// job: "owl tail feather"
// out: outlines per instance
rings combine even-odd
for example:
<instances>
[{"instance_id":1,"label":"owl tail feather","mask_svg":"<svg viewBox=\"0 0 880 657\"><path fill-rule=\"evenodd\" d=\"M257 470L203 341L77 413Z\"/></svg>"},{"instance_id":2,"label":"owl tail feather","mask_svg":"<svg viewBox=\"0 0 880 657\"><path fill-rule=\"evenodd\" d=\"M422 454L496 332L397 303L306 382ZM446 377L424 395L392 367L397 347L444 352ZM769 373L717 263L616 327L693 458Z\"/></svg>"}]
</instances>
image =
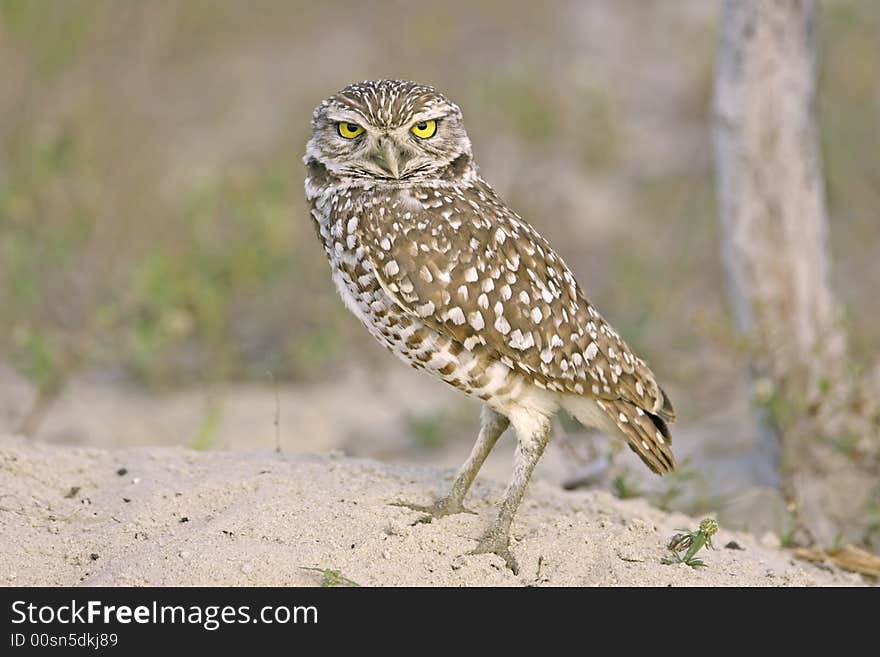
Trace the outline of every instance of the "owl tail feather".
<instances>
[{"instance_id":1,"label":"owl tail feather","mask_svg":"<svg viewBox=\"0 0 880 657\"><path fill-rule=\"evenodd\" d=\"M595 400L598 407L604 411L627 440L629 446L653 472L661 475L674 471L676 464L671 449L671 437L666 422L660 417L651 413L628 401L619 400Z\"/></svg>"}]
</instances>

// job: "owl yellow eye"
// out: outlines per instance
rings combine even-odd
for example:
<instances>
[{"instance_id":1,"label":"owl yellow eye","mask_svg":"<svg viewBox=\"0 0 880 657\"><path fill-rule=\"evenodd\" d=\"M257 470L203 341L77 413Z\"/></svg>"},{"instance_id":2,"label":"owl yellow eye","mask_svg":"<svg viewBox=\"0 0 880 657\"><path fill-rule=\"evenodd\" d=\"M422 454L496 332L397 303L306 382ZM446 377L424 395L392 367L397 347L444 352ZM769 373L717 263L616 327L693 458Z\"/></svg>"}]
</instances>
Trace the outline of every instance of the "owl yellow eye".
<instances>
[{"instance_id":1,"label":"owl yellow eye","mask_svg":"<svg viewBox=\"0 0 880 657\"><path fill-rule=\"evenodd\" d=\"M354 123L346 122L340 122L337 126L339 135L347 139L353 139L364 132L364 128Z\"/></svg>"},{"instance_id":2,"label":"owl yellow eye","mask_svg":"<svg viewBox=\"0 0 880 657\"><path fill-rule=\"evenodd\" d=\"M413 125L410 130L413 135L422 139L427 139L433 137L437 129L437 124L436 120L428 120L426 121L421 121Z\"/></svg>"}]
</instances>

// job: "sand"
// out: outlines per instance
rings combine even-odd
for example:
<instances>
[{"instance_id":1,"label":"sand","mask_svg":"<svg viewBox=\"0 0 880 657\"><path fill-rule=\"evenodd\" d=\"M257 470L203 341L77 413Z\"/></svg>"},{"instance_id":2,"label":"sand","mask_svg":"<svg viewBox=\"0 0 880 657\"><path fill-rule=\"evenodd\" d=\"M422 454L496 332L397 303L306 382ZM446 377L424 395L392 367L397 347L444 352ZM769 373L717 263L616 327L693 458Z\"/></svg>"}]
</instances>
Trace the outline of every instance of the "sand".
<instances>
[{"instance_id":1,"label":"sand","mask_svg":"<svg viewBox=\"0 0 880 657\"><path fill-rule=\"evenodd\" d=\"M448 486L453 471L349 458L338 454L298 454L251 450L202 452L164 447L109 449L56 446L7 435L0 438L0 585L249 585L312 586L320 584L321 574L303 568L331 568L364 586L565 586L569 585L680 586L783 586L850 585L862 583L858 576L794 560L789 552L745 534L721 530L714 540L716 549L705 552L706 569L661 565L665 544L677 528L696 528L697 520L656 510L639 500L620 500L603 491L566 492L539 480L531 486L514 526L512 548L521 568L516 576L495 555L468 555L495 512L493 505L503 491L503 483L478 480L467 501L474 513L451 516L429 524L418 523L419 513L392 504L397 501L425 503ZM742 550L724 547L734 541Z\"/></svg>"}]
</instances>

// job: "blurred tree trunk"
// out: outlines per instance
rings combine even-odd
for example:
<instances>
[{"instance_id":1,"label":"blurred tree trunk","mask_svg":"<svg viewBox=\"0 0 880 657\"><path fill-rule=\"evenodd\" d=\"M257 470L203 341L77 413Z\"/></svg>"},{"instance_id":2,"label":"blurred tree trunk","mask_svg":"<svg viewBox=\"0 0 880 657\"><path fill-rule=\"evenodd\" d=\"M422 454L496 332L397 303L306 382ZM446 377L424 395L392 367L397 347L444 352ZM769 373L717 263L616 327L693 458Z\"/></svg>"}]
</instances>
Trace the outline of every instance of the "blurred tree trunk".
<instances>
[{"instance_id":1,"label":"blurred tree trunk","mask_svg":"<svg viewBox=\"0 0 880 657\"><path fill-rule=\"evenodd\" d=\"M722 256L738 329L757 339L756 373L786 387L809 388L841 375L846 347L828 281L827 221L815 117L817 34L816 2L812 0L728 0L724 4L715 98L717 174L723 235Z\"/></svg>"},{"instance_id":2,"label":"blurred tree trunk","mask_svg":"<svg viewBox=\"0 0 880 657\"><path fill-rule=\"evenodd\" d=\"M828 502L825 487L828 471L853 467L828 454L827 443L852 427L848 417L853 396L847 354L847 342L829 283L828 226L816 121L816 98L819 29L817 0L725 0L723 5L714 102L714 127L717 185L722 232L722 258L732 307L739 330L750 339L750 372L758 401L761 438L759 450L773 469L781 473L783 487L805 530L803 540L831 541L855 512ZM863 498L839 501L843 507L858 503Z\"/></svg>"}]
</instances>

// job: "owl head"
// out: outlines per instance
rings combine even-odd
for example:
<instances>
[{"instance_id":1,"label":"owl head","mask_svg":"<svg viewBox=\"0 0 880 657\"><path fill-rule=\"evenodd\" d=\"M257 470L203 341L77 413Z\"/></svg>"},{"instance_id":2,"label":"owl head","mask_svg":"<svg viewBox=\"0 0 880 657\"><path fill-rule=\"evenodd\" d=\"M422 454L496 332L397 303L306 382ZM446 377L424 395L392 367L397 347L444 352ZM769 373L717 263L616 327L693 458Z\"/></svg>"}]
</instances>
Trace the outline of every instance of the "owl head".
<instances>
[{"instance_id":1,"label":"owl head","mask_svg":"<svg viewBox=\"0 0 880 657\"><path fill-rule=\"evenodd\" d=\"M345 181L417 181L460 176L472 166L471 144L466 133L460 108L430 86L413 82L394 80L375 80L352 84L320 103L313 113L311 137L307 145L305 160L308 165L322 165L329 174Z\"/></svg>"}]
</instances>

